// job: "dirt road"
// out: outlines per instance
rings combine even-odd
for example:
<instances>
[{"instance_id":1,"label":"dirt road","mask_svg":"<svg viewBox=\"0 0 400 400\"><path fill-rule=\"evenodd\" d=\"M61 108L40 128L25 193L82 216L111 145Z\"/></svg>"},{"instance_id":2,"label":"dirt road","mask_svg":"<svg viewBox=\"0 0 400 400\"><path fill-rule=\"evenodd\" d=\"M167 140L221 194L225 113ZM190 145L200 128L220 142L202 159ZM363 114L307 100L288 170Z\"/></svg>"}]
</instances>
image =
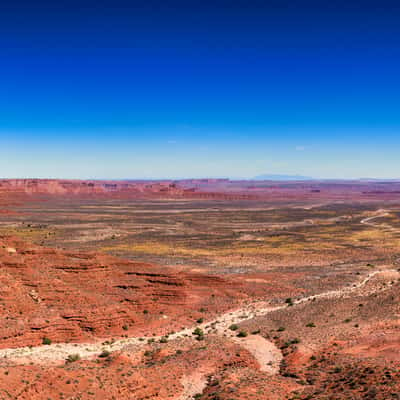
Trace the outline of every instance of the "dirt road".
<instances>
[{"instance_id":1,"label":"dirt road","mask_svg":"<svg viewBox=\"0 0 400 400\"><path fill-rule=\"evenodd\" d=\"M223 335L239 343L250 351L259 362L260 367L274 374L278 371L281 357L280 351L276 349L275 345L263 338L256 341L253 337L237 338L237 333L229 329L230 326L260 316L264 316L272 312L286 308L287 304L272 307L267 302L258 301L246 306L223 314L215 319L169 335L168 340L174 340L182 338L192 338L193 328L198 327L206 334ZM61 343L31 347L10 348L0 349L0 359L6 359L11 362L19 364L32 363L47 364L62 363L70 354L79 354L81 358L89 358L96 357L103 351L111 352L123 349L126 345L136 345L139 349L144 347L148 339L160 340L162 337L151 337L145 338L131 337L118 340L112 343L97 342L93 343ZM294 305L303 303L318 298L331 298L345 296L365 286L375 276L381 274L390 274L390 279L400 276L398 270L385 269L371 272L365 278L351 286L298 299L294 301ZM267 350L262 350L259 346L264 346Z\"/></svg>"}]
</instances>

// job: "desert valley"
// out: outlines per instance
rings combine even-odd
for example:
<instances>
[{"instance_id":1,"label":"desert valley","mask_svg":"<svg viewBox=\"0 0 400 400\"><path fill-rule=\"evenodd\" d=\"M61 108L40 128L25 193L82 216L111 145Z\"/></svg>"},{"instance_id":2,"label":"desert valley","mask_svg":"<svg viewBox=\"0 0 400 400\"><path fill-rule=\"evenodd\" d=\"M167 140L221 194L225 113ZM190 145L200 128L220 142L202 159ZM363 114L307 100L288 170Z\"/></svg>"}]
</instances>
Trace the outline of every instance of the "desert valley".
<instances>
[{"instance_id":1,"label":"desert valley","mask_svg":"<svg viewBox=\"0 0 400 400\"><path fill-rule=\"evenodd\" d=\"M340 400L387 400L400 398L400 181L306 181L294 182L209 180L205 179L170 181L86 181L25 179L0 180L0 399L21 399L250 400Z\"/></svg>"}]
</instances>

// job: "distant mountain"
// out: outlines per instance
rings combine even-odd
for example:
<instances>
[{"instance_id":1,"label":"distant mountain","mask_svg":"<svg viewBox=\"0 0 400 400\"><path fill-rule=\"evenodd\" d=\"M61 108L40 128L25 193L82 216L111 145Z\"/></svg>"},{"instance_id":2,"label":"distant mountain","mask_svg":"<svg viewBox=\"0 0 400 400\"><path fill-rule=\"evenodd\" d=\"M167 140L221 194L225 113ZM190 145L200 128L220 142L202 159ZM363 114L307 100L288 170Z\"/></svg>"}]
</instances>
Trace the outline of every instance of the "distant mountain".
<instances>
[{"instance_id":1,"label":"distant mountain","mask_svg":"<svg viewBox=\"0 0 400 400\"><path fill-rule=\"evenodd\" d=\"M287 181L289 180L294 181L313 180L313 178L308 176L296 175L288 175L270 174L266 174L264 175L260 175L253 178L255 180L266 180L283 181Z\"/></svg>"},{"instance_id":2,"label":"distant mountain","mask_svg":"<svg viewBox=\"0 0 400 400\"><path fill-rule=\"evenodd\" d=\"M388 182L396 182L400 181L400 178L386 178L388 179L380 178L361 178L358 180L362 181L383 183Z\"/></svg>"}]
</instances>

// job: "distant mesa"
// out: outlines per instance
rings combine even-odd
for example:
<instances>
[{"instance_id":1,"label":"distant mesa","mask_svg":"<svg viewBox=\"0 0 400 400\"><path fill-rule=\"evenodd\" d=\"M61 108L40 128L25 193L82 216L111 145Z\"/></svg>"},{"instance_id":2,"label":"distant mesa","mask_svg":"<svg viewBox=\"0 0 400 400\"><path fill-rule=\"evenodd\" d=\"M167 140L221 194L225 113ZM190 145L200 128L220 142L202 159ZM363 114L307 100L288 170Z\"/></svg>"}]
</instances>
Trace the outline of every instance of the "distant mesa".
<instances>
[{"instance_id":1,"label":"distant mesa","mask_svg":"<svg viewBox=\"0 0 400 400\"><path fill-rule=\"evenodd\" d=\"M255 180L262 180L283 181L287 181L289 180L294 181L298 181L313 180L314 178L308 176L296 175L290 175L270 174L266 174L262 175L259 175L253 178Z\"/></svg>"}]
</instances>

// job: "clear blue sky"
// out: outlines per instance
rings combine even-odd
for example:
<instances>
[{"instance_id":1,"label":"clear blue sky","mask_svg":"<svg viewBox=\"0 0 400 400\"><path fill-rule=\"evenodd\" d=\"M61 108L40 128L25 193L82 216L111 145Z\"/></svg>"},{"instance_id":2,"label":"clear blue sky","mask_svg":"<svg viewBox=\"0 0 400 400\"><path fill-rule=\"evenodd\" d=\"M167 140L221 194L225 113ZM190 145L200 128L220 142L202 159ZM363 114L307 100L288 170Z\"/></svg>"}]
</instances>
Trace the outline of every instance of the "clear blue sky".
<instances>
[{"instance_id":1,"label":"clear blue sky","mask_svg":"<svg viewBox=\"0 0 400 400\"><path fill-rule=\"evenodd\" d=\"M332 178L375 177L400 177L400 3L385 1L218 1L83 1L55 2L51 1L17 2L0 5L0 177L132 178L196 177L207 176L250 177L261 174L296 174Z\"/></svg>"}]
</instances>

